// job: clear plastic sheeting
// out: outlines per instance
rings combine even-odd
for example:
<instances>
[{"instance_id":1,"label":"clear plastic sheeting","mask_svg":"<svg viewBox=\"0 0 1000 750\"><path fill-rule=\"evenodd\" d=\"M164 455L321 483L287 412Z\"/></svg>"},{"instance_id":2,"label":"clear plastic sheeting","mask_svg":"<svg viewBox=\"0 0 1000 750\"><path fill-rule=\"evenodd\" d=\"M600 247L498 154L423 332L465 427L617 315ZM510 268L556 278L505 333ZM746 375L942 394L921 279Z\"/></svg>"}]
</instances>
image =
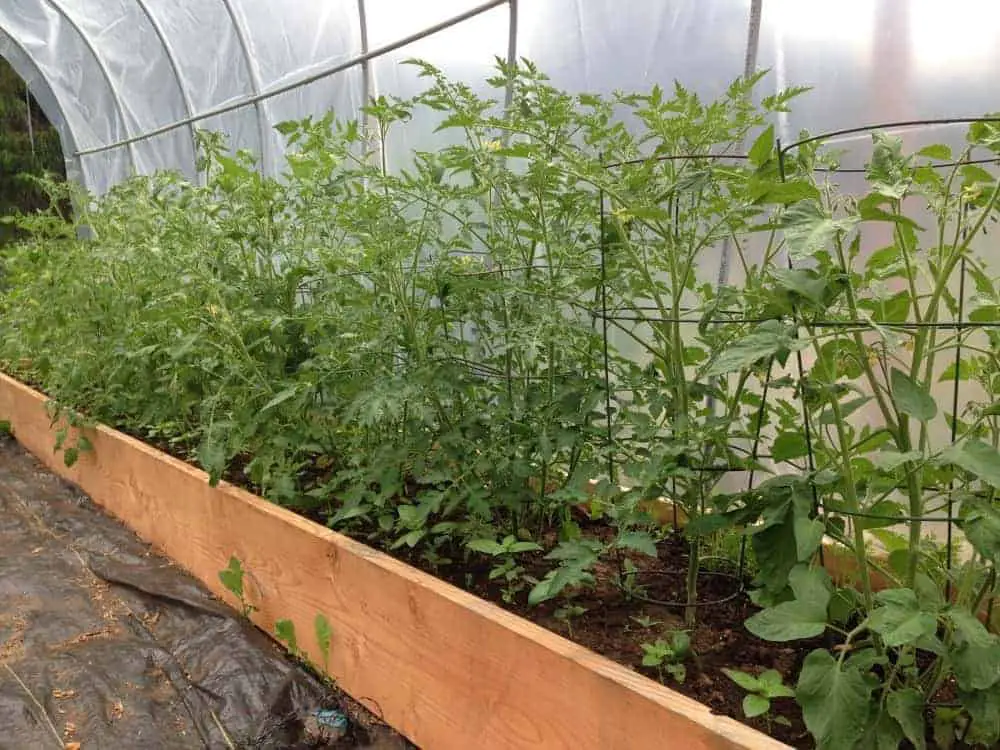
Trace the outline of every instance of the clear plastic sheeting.
<instances>
[{"instance_id":1,"label":"clear plastic sheeting","mask_svg":"<svg viewBox=\"0 0 1000 750\"><path fill-rule=\"evenodd\" d=\"M777 124L787 142L803 128L815 132L881 121L978 114L997 108L992 72L1000 44L1000 8L984 0L831 0L666 0L655 4L614 0L442 0L423 4L402 0L184 0L5 0L0 7L0 53L20 72L61 134L70 172L98 194L133 173L171 167L190 175L195 172L194 130L202 128L228 133L232 147L254 150L268 175L281 172L283 147L274 124L330 111L351 118L372 94L411 95L421 84L401 63L408 57L425 57L454 77L481 88L494 58L529 57L563 87L573 91L639 90L677 80L705 97L715 96L747 67L772 69L766 86L807 85L817 89ZM415 122L390 143L389 164L404 165L410 151L443 144L432 122ZM960 137L960 127L933 138Z\"/></svg>"}]
</instances>

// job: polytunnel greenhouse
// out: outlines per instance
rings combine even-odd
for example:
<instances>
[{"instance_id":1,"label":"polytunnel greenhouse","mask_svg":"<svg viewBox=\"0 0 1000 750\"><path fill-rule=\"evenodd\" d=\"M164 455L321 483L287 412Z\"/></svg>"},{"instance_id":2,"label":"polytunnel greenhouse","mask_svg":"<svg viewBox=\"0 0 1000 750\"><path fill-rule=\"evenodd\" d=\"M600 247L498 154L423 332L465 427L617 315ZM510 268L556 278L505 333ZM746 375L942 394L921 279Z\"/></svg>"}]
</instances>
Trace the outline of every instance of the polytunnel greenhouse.
<instances>
[{"instance_id":1,"label":"polytunnel greenhouse","mask_svg":"<svg viewBox=\"0 0 1000 750\"><path fill-rule=\"evenodd\" d=\"M985 0L671 0L609 3L604 0L294 0L3 0L0 20L0 748L484 748L921 750L1000 747L1000 270L995 239L1000 208L1000 89L994 84L1000 9Z\"/></svg>"}]
</instances>

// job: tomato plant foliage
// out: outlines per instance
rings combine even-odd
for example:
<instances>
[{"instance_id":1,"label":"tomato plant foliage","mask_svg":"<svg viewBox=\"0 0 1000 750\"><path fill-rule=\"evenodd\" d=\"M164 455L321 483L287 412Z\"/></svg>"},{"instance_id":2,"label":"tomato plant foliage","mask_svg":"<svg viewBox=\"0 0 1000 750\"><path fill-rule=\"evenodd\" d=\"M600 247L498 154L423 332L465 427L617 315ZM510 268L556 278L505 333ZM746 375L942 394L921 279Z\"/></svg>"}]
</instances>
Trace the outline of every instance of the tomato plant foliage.
<instances>
[{"instance_id":1,"label":"tomato plant foliage","mask_svg":"<svg viewBox=\"0 0 1000 750\"><path fill-rule=\"evenodd\" d=\"M927 726L942 744L1000 742L1000 642L977 616L996 595L1000 534L1000 407L1000 290L979 242L996 219L1000 185L987 169L968 163L973 152L1000 148L996 124L975 123L961 154L939 145L908 156L891 136L875 134L862 195L844 194L835 182L837 160L814 141L780 153L767 112L784 110L799 89L754 101L757 78L737 81L714 103L682 88L601 97L560 92L531 63L498 64L491 99L420 61L411 61L428 85L413 99L377 98L365 107L363 123L326 116L280 125L288 162L280 178L262 177L252 153L230 151L219 134L200 133L200 181L167 172L130 179L99 200L75 193L76 226L40 213L21 219L32 236L4 251L0 355L5 369L44 388L61 405L123 428L199 463L215 482L226 475L251 484L271 499L442 567L458 557L488 557L505 598L540 603L594 584L607 561L624 591L634 583L637 557L655 557L666 534L649 503L667 497L688 521L687 626L695 623L700 552L707 538L721 533L745 537L756 562L749 632L773 642L811 641L793 693L819 748L924 747ZM433 122L449 145L390 162L385 144L413 119ZM761 715L792 691L776 673L732 678L749 690L747 715ZM951 513L970 550L964 556L924 537L932 520ZM821 561L824 539L854 563L858 587L828 574ZM714 275L723 245L733 255L738 284ZM581 509L607 531L590 534ZM756 477L739 490L732 477ZM58 199L73 188L50 185Z\"/></svg>"}]
</instances>

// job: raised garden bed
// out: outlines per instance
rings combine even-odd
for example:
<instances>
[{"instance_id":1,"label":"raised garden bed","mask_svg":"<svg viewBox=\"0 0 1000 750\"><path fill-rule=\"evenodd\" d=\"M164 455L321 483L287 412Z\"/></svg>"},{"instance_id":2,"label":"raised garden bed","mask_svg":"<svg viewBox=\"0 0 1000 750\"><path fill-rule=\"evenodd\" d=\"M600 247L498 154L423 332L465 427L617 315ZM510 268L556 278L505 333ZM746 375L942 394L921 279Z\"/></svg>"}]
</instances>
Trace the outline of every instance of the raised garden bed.
<instances>
[{"instance_id":1,"label":"raised garden bed","mask_svg":"<svg viewBox=\"0 0 1000 750\"><path fill-rule=\"evenodd\" d=\"M71 468L53 449L55 434L43 395L8 377L0 375L0 417L9 421L15 438L56 473L75 484L218 595L232 598L217 575L235 555L248 573L247 599L256 609L252 621L271 634L278 619L295 622L300 647L315 664L324 662L312 625L317 614L326 615L334 630L328 672L350 695L378 710L385 720L423 748L662 748L665 738L691 750L756 749L779 748L785 745L575 644L390 557L231 485L210 486L205 473L104 425L85 432L92 445Z\"/></svg>"},{"instance_id":2,"label":"raised garden bed","mask_svg":"<svg viewBox=\"0 0 1000 750\"><path fill-rule=\"evenodd\" d=\"M640 678L602 661L599 679L580 665L594 658L441 585L441 577L661 682L798 748L994 747L1000 737L1000 636L988 616L999 596L1000 532L1000 285L979 242L1000 214L1000 182L983 166L1000 152L1000 133L993 118L971 123L963 147L938 144L907 155L900 139L874 131L862 193L839 189L840 157L814 137L783 145L768 123L799 91L757 97L754 79L737 81L711 106L684 89L606 97L561 93L527 61L488 80L506 109L417 61L430 87L410 100L371 106L377 144L355 124L329 118L282 125L289 149L287 180L261 180L252 154L228 155L221 137L202 141L204 187L165 173L126 182L78 216L95 241L76 241L60 216L25 218L33 236L4 257L0 357L4 370L52 395L54 412L78 426L102 420L207 471L206 476L178 463L167 481L153 452L115 462L120 446L44 430L66 460L110 465L101 493L205 578L245 571L245 605L287 642L294 626L312 661L325 654L322 624L334 619L339 641L330 668L357 692L386 691L387 715L418 738L430 709L462 726L431 726L447 742L645 744L673 724L634 701L610 720L605 693ZM379 147L417 113L444 120L458 144L435 153L413 153L413 170L390 168ZM740 279L718 284L710 250L729 244ZM294 518L226 486L211 488L221 477L297 514ZM375 676L355 677L359 653L381 665ZM275 518L309 540L274 535ZM305 517L351 537L321 534Z\"/></svg>"}]
</instances>

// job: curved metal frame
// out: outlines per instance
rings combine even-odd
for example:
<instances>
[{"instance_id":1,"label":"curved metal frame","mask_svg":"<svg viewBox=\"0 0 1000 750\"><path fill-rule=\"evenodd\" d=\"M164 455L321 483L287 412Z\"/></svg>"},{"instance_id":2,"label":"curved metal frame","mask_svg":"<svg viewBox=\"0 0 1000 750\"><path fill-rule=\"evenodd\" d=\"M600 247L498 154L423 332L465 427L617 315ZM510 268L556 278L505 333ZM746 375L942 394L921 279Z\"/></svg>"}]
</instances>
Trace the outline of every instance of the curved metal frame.
<instances>
[{"instance_id":1,"label":"curved metal frame","mask_svg":"<svg viewBox=\"0 0 1000 750\"><path fill-rule=\"evenodd\" d=\"M129 142L135 143L186 126L191 123L219 116L278 96L355 67L365 62L394 51L500 6L508 4L511 0L488 0L454 17L453 17L420 31L342 62L332 64L297 80L271 88L262 93L208 109L191 118L184 119L127 139L113 143L80 151L78 155L88 155L110 150L124 145Z\"/></svg>"},{"instance_id":2,"label":"curved metal frame","mask_svg":"<svg viewBox=\"0 0 1000 750\"><path fill-rule=\"evenodd\" d=\"M368 61L505 4L511 9L507 61L515 59L518 31L518 13L517 0L487 0L455 16L395 42L373 50L368 48L367 23L364 0L356 0L361 29L362 53L345 62L332 64L292 82L265 90L259 68L253 56L248 31L232 0L220 0L235 32L250 78L251 95L197 113L184 81L178 59L163 27L145 0L134 0L152 27L161 44L179 86L186 116L180 120L137 134L131 132L124 105L108 68L92 40L63 6L61 0L44 0L60 14L81 38L95 61L109 89L126 137L112 143L80 149L74 138L73 151L67 154L67 163L73 156L78 162L85 156L109 151L125 146L128 150L132 170L138 170L135 144L185 126L191 131L193 144L196 130L196 123L250 106L255 107L261 145L261 171L272 176L274 172L274 158L270 119L266 106L267 100L356 66L361 66L365 98L373 92ZM748 68L755 62L762 0L753 0L748 20L748 37L746 51L746 64ZM34 59L21 44L17 45L27 59Z\"/></svg>"},{"instance_id":3,"label":"curved metal frame","mask_svg":"<svg viewBox=\"0 0 1000 750\"><path fill-rule=\"evenodd\" d=\"M48 119L56 128L60 138L68 175L77 174L81 182L86 182L81 159L76 154L78 147L75 132L61 105L50 80L42 70L34 63L34 59L18 38L0 26L0 44L6 39L19 54L19 58L8 58L8 62L23 80ZM44 86L44 90L39 90L39 86L32 86L32 81L40 81ZM31 71L25 71L21 67L29 67Z\"/></svg>"},{"instance_id":4,"label":"curved metal frame","mask_svg":"<svg viewBox=\"0 0 1000 750\"><path fill-rule=\"evenodd\" d=\"M108 86L114 106L121 121L123 130L126 135L130 135L130 130L128 120L126 116L124 106L105 62L98 52L92 41L76 21L65 9L58 0L45 0L55 11L61 15L80 37L90 52ZM138 162L135 150L134 143L125 143L133 171L138 172Z\"/></svg>"},{"instance_id":5,"label":"curved metal frame","mask_svg":"<svg viewBox=\"0 0 1000 750\"><path fill-rule=\"evenodd\" d=\"M145 0L134 0L150 24L163 47L168 62L175 76L186 114L189 118L195 114L194 105L184 81L176 54L164 31L162 26L150 9ZM192 143L192 150L196 158L197 156L196 128L193 123L189 127ZM203 176L198 175L199 181L203 181Z\"/></svg>"},{"instance_id":6,"label":"curved metal frame","mask_svg":"<svg viewBox=\"0 0 1000 750\"><path fill-rule=\"evenodd\" d=\"M243 52L250 77L251 89L254 99L254 105L257 115L261 145L261 170L264 175L272 175L274 171L271 150L271 124L265 109L264 100L260 98L263 88L259 69L250 51L250 46L246 30L232 4L232 0L221 0L224 6L236 33L238 42Z\"/></svg>"}]
</instances>

